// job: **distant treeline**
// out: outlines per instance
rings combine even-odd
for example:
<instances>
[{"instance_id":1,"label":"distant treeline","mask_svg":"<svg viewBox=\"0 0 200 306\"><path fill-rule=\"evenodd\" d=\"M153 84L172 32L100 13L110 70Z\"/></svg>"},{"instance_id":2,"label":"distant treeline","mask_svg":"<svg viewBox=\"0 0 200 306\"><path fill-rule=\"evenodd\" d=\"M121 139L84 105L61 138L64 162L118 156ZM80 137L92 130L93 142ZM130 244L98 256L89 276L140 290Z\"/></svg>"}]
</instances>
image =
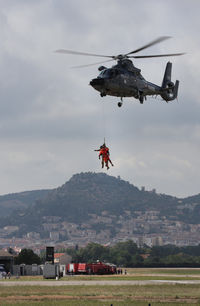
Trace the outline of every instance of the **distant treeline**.
<instances>
[{"instance_id":1,"label":"distant treeline","mask_svg":"<svg viewBox=\"0 0 200 306\"><path fill-rule=\"evenodd\" d=\"M172 245L159 246L155 246L151 248L147 246L140 248L132 241L130 241L117 243L116 245L112 246L104 246L99 244L93 243L88 244L86 247L82 248L77 247L65 250L68 254L72 256L72 262L93 262L98 260L115 264L122 267L200 267L200 244L197 246L191 246L179 247Z\"/></svg>"}]
</instances>

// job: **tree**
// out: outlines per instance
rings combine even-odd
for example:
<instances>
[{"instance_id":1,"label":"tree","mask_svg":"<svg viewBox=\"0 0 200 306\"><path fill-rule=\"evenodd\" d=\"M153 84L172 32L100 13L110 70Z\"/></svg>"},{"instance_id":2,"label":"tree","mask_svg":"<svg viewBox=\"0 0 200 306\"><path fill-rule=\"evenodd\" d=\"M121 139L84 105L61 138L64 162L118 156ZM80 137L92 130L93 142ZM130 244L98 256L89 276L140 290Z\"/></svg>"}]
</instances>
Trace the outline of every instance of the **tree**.
<instances>
[{"instance_id":1,"label":"tree","mask_svg":"<svg viewBox=\"0 0 200 306\"><path fill-rule=\"evenodd\" d=\"M131 265L128 266L135 267L142 267L143 265L144 259L139 254L137 254L133 256L132 257Z\"/></svg>"},{"instance_id":2,"label":"tree","mask_svg":"<svg viewBox=\"0 0 200 306\"><path fill-rule=\"evenodd\" d=\"M29 265L34 264L40 264L41 262L41 260L39 256L32 251L34 250L28 249L22 249L18 256L15 259L15 264L25 264Z\"/></svg>"},{"instance_id":3,"label":"tree","mask_svg":"<svg viewBox=\"0 0 200 306\"><path fill-rule=\"evenodd\" d=\"M200 246L178 247L173 245L159 246L154 246L151 248L147 247L143 248L138 248L136 244L130 240L125 242L120 242L113 246L107 247L101 245L96 243L89 243L85 248L75 249L68 249L67 253L71 255L73 262L93 262L97 260L106 262L110 262L117 265L117 266L130 267L180 267L178 266L187 267L200 267ZM140 254L147 254L151 255L144 259Z\"/></svg>"},{"instance_id":4,"label":"tree","mask_svg":"<svg viewBox=\"0 0 200 306\"><path fill-rule=\"evenodd\" d=\"M93 262L98 260L103 261L108 260L109 252L109 248L106 247L96 243L89 243L85 248L81 248L77 250L68 250L68 255L69 253L72 257L72 260L75 262Z\"/></svg>"}]
</instances>

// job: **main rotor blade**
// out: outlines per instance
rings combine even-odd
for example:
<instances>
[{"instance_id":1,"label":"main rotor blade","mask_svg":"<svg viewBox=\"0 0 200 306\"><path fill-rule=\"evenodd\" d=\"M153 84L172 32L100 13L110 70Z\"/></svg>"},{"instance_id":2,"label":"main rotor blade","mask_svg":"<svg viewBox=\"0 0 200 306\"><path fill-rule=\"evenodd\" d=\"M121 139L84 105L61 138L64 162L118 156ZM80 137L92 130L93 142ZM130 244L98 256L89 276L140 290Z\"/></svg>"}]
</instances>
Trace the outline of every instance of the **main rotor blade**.
<instances>
[{"instance_id":1,"label":"main rotor blade","mask_svg":"<svg viewBox=\"0 0 200 306\"><path fill-rule=\"evenodd\" d=\"M183 55L186 53L176 53L174 54L168 54L154 55L148 55L144 56L146 55L142 56L128 56L128 58L149 58L158 57L162 57L177 56Z\"/></svg>"},{"instance_id":2,"label":"main rotor blade","mask_svg":"<svg viewBox=\"0 0 200 306\"><path fill-rule=\"evenodd\" d=\"M102 55L89 53L81 52L74 51L72 50L61 49L54 51L57 53L69 54L80 55L91 56L98 57L102 57L113 58L113 56Z\"/></svg>"},{"instance_id":3,"label":"main rotor blade","mask_svg":"<svg viewBox=\"0 0 200 306\"><path fill-rule=\"evenodd\" d=\"M77 66L73 66L69 68L83 68L95 65L100 64L101 64L112 61L115 59L110 59L108 60L94 63L90 64L83 65Z\"/></svg>"},{"instance_id":4,"label":"main rotor blade","mask_svg":"<svg viewBox=\"0 0 200 306\"><path fill-rule=\"evenodd\" d=\"M147 44L142 47L135 50L126 54L127 55L131 54L136 53L142 50L152 46L165 40L171 38L170 36L163 36L161 37L160 37L155 40L154 40L151 42Z\"/></svg>"}]
</instances>

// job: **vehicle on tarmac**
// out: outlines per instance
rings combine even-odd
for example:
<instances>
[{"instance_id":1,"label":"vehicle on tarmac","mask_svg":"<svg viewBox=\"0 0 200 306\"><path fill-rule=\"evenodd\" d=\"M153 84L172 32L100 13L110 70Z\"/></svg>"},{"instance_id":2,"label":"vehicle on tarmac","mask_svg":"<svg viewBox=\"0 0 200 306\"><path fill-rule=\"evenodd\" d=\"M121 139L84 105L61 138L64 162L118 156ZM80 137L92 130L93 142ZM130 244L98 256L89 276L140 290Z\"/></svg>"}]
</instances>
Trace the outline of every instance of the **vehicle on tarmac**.
<instances>
[{"instance_id":1,"label":"vehicle on tarmac","mask_svg":"<svg viewBox=\"0 0 200 306\"><path fill-rule=\"evenodd\" d=\"M87 275L96 274L100 275L107 274L116 274L117 272L117 270L116 265L108 263L105 263L98 261L94 263L71 263L66 266L67 271L65 272L68 274L89 274Z\"/></svg>"}]
</instances>

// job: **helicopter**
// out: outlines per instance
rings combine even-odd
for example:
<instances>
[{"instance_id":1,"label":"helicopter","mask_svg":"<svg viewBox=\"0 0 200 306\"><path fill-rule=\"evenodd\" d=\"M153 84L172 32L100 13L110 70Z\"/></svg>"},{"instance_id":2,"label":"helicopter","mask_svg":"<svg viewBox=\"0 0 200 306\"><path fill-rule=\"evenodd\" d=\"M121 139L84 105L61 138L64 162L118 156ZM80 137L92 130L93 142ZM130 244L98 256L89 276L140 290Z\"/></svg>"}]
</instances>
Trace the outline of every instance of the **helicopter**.
<instances>
[{"instance_id":1,"label":"helicopter","mask_svg":"<svg viewBox=\"0 0 200 306\"><path fill-rule=\"evenodd\" d=\"M100 74L95 78L90 81L90 85L96 90L100 92L100 96L103 97L108 95L113 96L120 97L120 101L117 106L122 107L124 97L133 97L138 100L142 105L147 96L157 96L159 95L167 102L171 101L177 98L179 85L179 81L176 80L175 84L171 81L172 63L167 62L161 87L144 79L139 68L135 67L132 61L130 58L138 59L139 58L144 58L167 57L183 55L185 53L180 53L153 55L131 55L150 47L172 37L168 36L162 36L139 48L125 54L113 55L114 56L94 54L63 49L56 50L55 52L59 53L79 55L109 58L108 60L87 65L76 66L72 68L78 68L101 64L115 60L118 63L110 68L103 66L98 67Z\"/></svg>"}]
</instances>

